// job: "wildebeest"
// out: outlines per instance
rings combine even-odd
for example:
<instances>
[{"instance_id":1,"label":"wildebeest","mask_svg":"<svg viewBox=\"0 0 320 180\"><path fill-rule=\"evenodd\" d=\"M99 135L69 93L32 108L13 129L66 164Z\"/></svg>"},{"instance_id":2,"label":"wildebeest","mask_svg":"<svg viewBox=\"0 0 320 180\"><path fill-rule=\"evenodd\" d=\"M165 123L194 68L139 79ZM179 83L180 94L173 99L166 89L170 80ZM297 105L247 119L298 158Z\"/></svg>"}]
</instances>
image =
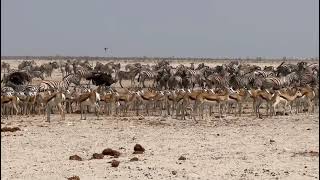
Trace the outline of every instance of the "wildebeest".
<instances>
[{"instance_id":1,"label":"wildebeest","mask_svg":"<svg viewBox=\"0 0 320 180\"><path fill-rule=\"evenodd\" d=\"M117 81L113 79L111 75L112 74L104 73L96 72L92 72L91 75L90 75L85 79L88 80L92 80L92 83L97 86L102 86L102 85L106 86L110 86Z\"/></svg>"}]
</instances>

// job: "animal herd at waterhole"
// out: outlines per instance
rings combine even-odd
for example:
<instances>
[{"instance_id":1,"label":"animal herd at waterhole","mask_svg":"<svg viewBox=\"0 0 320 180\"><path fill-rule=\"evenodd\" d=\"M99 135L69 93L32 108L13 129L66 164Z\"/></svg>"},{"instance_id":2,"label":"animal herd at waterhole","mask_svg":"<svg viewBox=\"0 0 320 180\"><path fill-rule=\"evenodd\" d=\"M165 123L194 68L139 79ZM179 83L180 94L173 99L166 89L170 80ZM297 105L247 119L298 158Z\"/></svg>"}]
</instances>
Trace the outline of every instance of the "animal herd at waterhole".
<instances>
[{"instance_id":1,"label":"animal herd at waterhole","mask_svg":"<svg viewBox=\"0 0 320 180\"><path fill-rule=\"evenodd\" d=\"M319 64L302 61L295 63L281 62L276 66L266 66L262 67L240 61L231 61L227 63L213 66L209 64L200 63L196 66L192 63L173 66L170 61L164 60L153 63L129 63L125 65L111 61L93 63L87 60L79 60L53 61L40 64L33 60L24 60L16 68L12 68L9 61L1 62L1 117L10 118L10 116L39 115L49 115L53 113L59 113L62 121L67 114L81 113L81 119L87 119L87 114L95 114L97 119L107 116L170 116L181 120L192 119L196 123L204 119L211 120L228 116L245 116L262 117L290 115L301 113L315 113L315 109L319 106ZM53 76L54 73L58 74L59 80Z\"/></svg>"}]
</instances>

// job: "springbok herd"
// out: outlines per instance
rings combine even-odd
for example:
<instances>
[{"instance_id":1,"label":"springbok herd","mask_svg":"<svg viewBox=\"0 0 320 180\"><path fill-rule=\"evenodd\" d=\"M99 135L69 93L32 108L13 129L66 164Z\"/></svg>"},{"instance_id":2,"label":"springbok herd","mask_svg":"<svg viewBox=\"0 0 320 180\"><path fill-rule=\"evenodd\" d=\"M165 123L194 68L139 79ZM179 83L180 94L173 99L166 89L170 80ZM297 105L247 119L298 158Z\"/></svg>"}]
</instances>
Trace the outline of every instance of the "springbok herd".
<instances>
[{"instance_id":1,"label":"springbok herd","mask_svg":"<svg viewBox=\"0 0 320 180\"><path fill-rule=\"evenodd\" d=\"M261 115L270 116L278 115L279 110L282 115L296 113L314 113L319 101L319 63L309 63L302 61L294 64L283 62L276 67L270 66L262 67L236 61L211 67L202 63L195 67L192 62L190 66L181 64L174 67L167 61L161 61L153 65L136 63L128 64L124 67L119 63L110 62L106 63L97 62L94 67L89 61L74 61L68 60L62 63L55 61L39 65L34 61L26 60L18 65L18 69L12 69L9 63L1 62L1 70L4 74L1 78L1 116L7 117L11 115L42 115L59 112L63 120L66 113L81 113L81 119L86 119L86 114L94 109L97 118L106 115L110 116L117 115L123 116L135 114L149 116L149 115L172 116L179 119L191 118L195 120L218 113L219 118L226 116L240 116L245 112L245 114L260 117ZM62 74L62 81L52 80L51 75L54 70ZM130 86L123 87L123 80L129 81ZM38 83L32 83L34 78L39 78ZM251 108L251 112L245 111L245 106ZM22 78L16 74L25 73ZM264 112L260 111L264 105ZM121 88L117 86L118 82Z\"/></svg>"}]
</instances>

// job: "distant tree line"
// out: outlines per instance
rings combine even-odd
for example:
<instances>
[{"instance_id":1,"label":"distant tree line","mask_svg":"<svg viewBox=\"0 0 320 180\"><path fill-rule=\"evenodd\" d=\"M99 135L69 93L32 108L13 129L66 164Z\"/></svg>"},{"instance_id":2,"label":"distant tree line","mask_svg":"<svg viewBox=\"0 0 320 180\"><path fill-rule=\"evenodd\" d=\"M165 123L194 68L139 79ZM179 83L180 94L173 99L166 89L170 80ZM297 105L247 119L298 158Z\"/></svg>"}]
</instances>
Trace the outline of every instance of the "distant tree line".
<instances>
[{"instance_id":1,"label":"distant tree line","mask_svg":"<svg viewBox=\"0 0 320 180\"><path fill-rule=\"evenodd\" d=\"M214 61L225 60L241 60L254 61L269 60L273 61L274 60L309 60L313 61L314 60L319 60L319 58L306 58L302 59L296 58L292 58L284 57L276 59L266 58L261 57L251 58L248 57L244 58L231 58L227 57L217 58L195 57L145 57L147 56L139 57L101 57L79 56L1 56L2 61L3 60L76 60L103 61L103 60L110 61L118 61L116 60L125 61L131 61L129 60L138 61L142 61L147 60L154 61L165 60L194 61L205 61L203 62L209 61L216 60Z\"/></svg>"}]
</instances>

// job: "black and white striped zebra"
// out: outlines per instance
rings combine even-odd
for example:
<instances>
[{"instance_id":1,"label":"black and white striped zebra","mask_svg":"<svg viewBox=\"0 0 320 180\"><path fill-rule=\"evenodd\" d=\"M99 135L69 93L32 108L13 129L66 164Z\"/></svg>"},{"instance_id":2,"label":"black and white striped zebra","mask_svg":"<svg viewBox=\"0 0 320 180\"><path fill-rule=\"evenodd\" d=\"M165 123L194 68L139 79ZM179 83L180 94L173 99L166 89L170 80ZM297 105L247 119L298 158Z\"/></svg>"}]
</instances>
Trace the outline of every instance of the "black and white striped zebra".
<instances>
[{"instance_id":1,"label":"black and white striped zebra","mask_svg":"<svg viewBox=\"0 0 320 180\"><path fill-rule=\"evenodd\" d=\"M268 77L264 79L262 87L265 89L271 88L278 89L279 89L293 85L298 82L299 78L297 73L295 72L293 72L285 76L279 77Z\"/></svg>"},{"instance_id":2,"label":"black and white striped zebra","mask_svg":"<svg viewBox=\"0 0 320 180\"><path fill-rule=\"evenodd\" d=\"M156 71L148 70L142 70L139 74L138 78L138 82L139 82L141 87L141 84L144 88L145 86L145 82L146 80L153 81L152 87L154 87L156 78L158 74Z\"/></svg>"},{"instance_id":3,"label":"black and white striped zebra","mask_svg":"<svg viewBox=\"0 0 320 180\"><path fill-rule=\"evenodd\" d=\"M235 74L231 75L229 80L229 84L232 88L236 90L242 88L251 88L253 83L255 79L255 72L252 72L242 75Z\"/></svg>"},{"instance_id":4,"label":"black and white striped zebra","mask_svg":"<svg viewBox=\"0 0 320 180\"><path fill-rule=\"evenodd\" d=\"M301 73L299 78L300 82L300 86L304 86L309 85L316 86L318 82L318 72L314 71L306 71L302 73L302 75Z\"/></svg>"},{"instance_id":5,"label":"black and white striped zebra","mask_svg":"<svg viewBox=\"0 0 320 180\"><path fill-rule=\"evenodd\" d=\"M119 81L120 86L123 88L122 81L123 80L130 80L131 82L131 86L134 86L134 82L135 78L137 75L138 73L139 75L140 69L138 68L134 68L136 69L132 69L129 71L122 71L120 69L117 73L115 77L115 79Z\"/></svg>"},{"instance_id":6,"label":"black and white striped zebra","mask_svg":"<svg viewBox=\"0 0 320 180\"><path fill-rule=\"evenodd\" d=\"M4 93L5 93L9 92L14 93L15 90L11 87L9 86L3 86L5 87L1 87L1 94Z\"/></svg>"},{"instance_id":7,"label":"black and white striped zebra","mask_svg":"<svg viewBox=\"0 0 320 180\"><path fill-rule=\"evenodd\" d=\"M230 77L227 75L223 75L216 73L210 75L206 78L206 82L209 87L210 88L214 87L213 86L217 88L228 87L229 87L229 81Z\"/></svg>"},{"instance_id":8,"label":"black and white striped zebra","mask_svg":"<svg viewBox=\"0 0 320 180\"><path fill-rule=\"evenodd\" d=\"M93 70L90 70L78 65L75 70L75 74L79 76L80 78L85 79L89 76L91 75L92 71Z\"/></svg>"},{"instance_id":9,"label":"black and white striped zebra","mask_svg":"<svg viewBox=\"0 0 320 180\"><path fill-rule=\"evenodd\" d=\"M271 71L259 70L255 71L254 72L255 76L257 77L261 77L265 78L268 77L275 76L275 73Z\"/></svg>"},{"instance_id":10,"label":"black and white striped zebra","mask_svg":"<svg viewBox=\"0 0 320 180\"><path fill-rule=\"evenodd\" d=\"M75 74L70 74L66 76L65 76L62 81L47 80L43 80L40 84L39 87L39 91L41 92L51 90L49 91L54 91L59 90L66 91L71 84L72 83L76 85L80 85L81 77L79 75Z\"/></svg>"}]
</instances>

